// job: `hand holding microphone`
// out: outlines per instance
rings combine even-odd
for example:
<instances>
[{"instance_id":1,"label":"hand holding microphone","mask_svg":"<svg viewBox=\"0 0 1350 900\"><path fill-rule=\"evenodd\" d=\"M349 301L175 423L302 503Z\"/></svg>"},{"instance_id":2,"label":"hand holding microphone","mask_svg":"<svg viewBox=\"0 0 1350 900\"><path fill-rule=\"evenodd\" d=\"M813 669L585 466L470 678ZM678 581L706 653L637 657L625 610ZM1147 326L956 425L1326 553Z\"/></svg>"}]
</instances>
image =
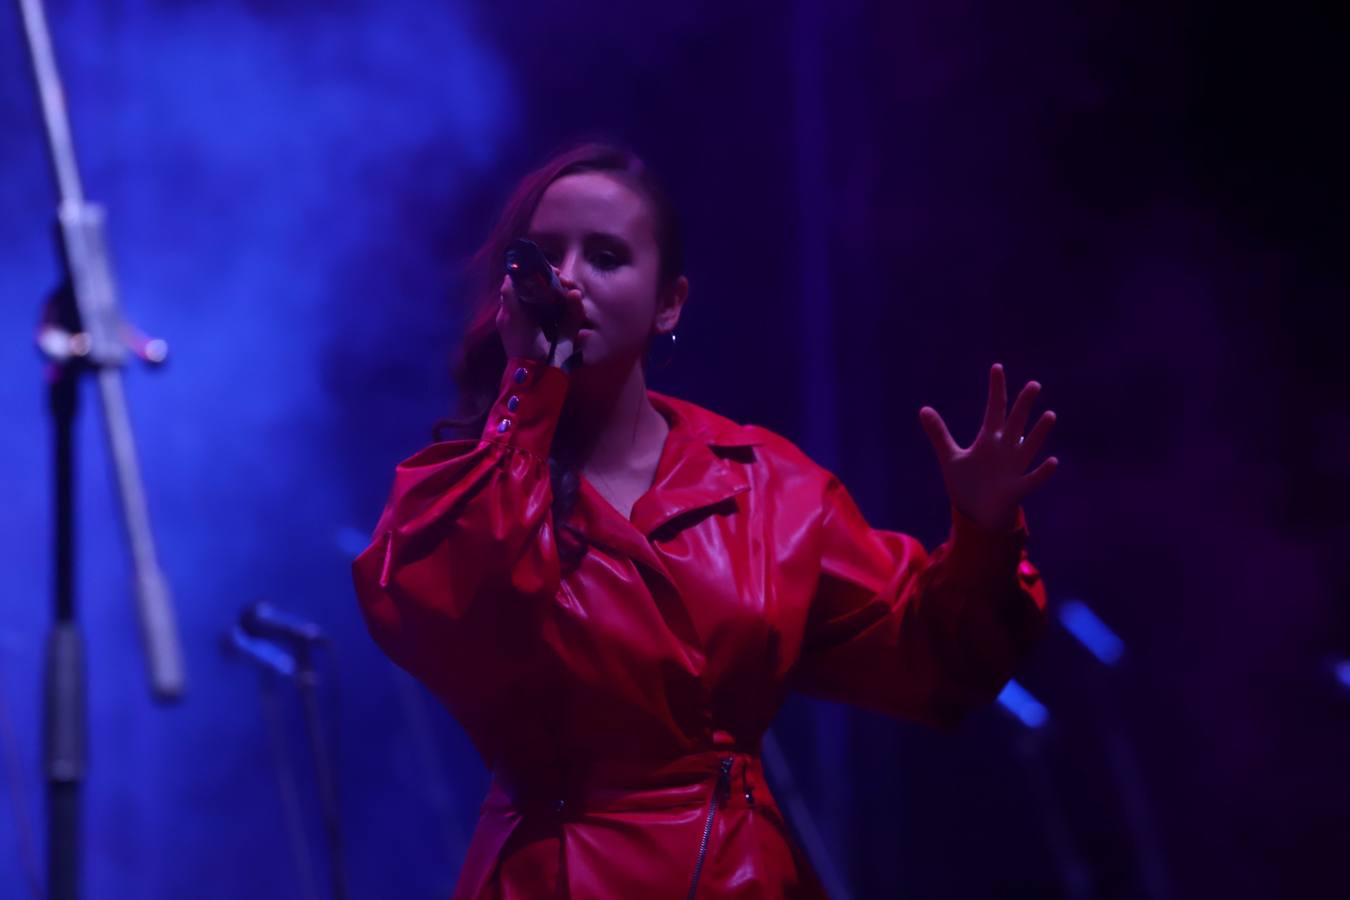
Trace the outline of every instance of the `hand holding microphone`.
<instances>
[{"instance_id":1,"label":"hand holding microphone","mask_svg":"<svg viewBox=\"0 0 1350 900\"><path fill-rule=\"evenodd\" d=\"M501 305L496 318L496 324L508 357L548 359L551 365L564 368L564 364L573 357L577 333L584 319L580 290L562 280L559 270L551 265L533 242L519 238L507 248L505 263L506 273L500 289Z\"/></svg>"}]
</instances>

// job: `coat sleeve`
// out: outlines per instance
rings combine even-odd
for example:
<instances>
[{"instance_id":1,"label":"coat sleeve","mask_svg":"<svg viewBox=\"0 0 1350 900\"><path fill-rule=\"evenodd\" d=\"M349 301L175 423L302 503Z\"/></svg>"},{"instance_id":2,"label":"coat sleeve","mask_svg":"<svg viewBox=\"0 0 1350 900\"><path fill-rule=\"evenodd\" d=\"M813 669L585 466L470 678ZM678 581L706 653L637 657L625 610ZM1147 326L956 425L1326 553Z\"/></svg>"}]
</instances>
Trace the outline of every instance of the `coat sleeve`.
<instances>
[{"instance_id":1,"label":"coat sleeve","mask_svg":"<svg viewBox=\"0 0 1350 900\"><path fill-rule=\"evenodd\" d=\"M826 491L821 523L819 580L808 613L801 658L794 672L793 687L809 695L848 703L951 730L970 710L994 700L1038 636L1045 619L1046 592L1038 572L1023 549L1028 535L1024 511L1019 507L1014 526L1004 531L988 531L951 506L952 526L948 539L929 554L918 540L906 534L871 528L844 486L832 476Z\"/></svg>"},{"instance_id":2,"label":"coat sleeve","mask_svg":"<svg viewBox=\"0 0 1350 900\"><path fill-rule=\"evenodd\" d=\"M527 676L532 608L555 597L561 579L551 519L552 493L547 459L570 379L565 372L535 360L510 359L500 389L480 439L435 443L397 466L390 496L369 546L352 563L355 589L366 624L374 640L393 661L421 680L461 716L492 702L494 693Z\"/></svg>"}]
</instances>

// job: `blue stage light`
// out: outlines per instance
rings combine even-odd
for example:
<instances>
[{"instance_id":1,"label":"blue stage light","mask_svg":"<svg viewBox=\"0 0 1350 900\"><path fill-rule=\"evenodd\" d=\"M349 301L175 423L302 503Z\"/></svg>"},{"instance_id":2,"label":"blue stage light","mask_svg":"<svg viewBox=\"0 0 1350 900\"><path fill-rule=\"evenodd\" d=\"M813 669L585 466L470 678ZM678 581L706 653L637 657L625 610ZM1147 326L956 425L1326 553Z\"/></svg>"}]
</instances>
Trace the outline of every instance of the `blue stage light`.
<instances>
[{"instance_id":1,"label":"blue stage light","mask_svg":"<svg viewBox=\"0 0 1350 900\"><path fill-rule=\"evenodd\" d=\"M1058 615L1061 623L1082 645L1100 661L1109 666L1113 666L1118 663L1124 652L1124 642L1089 608L1080 600L1073 599L1065 602L1060 606Z\"/></svg>"},{"instance_id":2,"label":"blue stage light","mask_svg":"<svg viewBox=\"0 0 1350 900\"><path fill-rule=\"evenodd\" d=\"M1333 675L1341 687L1350 689L1350 659L1339 659L1333 660L1332 667Z\"/></svg>"},{"instance_id":3,"label":"blue stage light","mask_svg":"<svg viewBox=\"0 0 1350 900\"><path fill-rule=\"evenodd\" d=\"M1029 728L1036 729L1044 725L1048 719L1048 709L1015 680L1010 680L998 697L999 704Z\"/></svg>"}]
</instances>

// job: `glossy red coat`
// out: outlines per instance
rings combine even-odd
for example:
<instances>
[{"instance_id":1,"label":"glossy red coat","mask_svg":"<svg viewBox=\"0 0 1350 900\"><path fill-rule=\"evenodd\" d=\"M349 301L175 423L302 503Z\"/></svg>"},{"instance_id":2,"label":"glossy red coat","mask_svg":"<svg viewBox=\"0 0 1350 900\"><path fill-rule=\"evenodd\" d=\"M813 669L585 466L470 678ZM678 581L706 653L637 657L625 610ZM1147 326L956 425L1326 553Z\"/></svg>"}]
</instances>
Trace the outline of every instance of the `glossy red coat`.
<instances>
[{"instance_id":1,"label":"glossy red coat","mask_svg":"<svg viewBox=\"0 0 1350 900\"><path fill-rule=\"evenodd\" d=\"M560 563L547 456L571 377L533 360L513 359L481 439L435 443L401 464L371 545L354 562L355 585L371 635L388 656L428 686L465 728L494 776L457 885L455 897L683 898L688 895L706 828L708 839L697 887L698 897L818 897L824 895L764 781L758 743L790 689L946 728L997 695L1044 622L1045 588L1025 552L1025 515L1007 532L986 531L954 509L950 537L931 553L908 534L870 528L843 484L786 439L761 427L737 424L700 406L652 391L649 398L671 426L653 483L625 519L584 479L572 520L591 542L590 550L575 569Z\"/></svg>"}]
</instances>

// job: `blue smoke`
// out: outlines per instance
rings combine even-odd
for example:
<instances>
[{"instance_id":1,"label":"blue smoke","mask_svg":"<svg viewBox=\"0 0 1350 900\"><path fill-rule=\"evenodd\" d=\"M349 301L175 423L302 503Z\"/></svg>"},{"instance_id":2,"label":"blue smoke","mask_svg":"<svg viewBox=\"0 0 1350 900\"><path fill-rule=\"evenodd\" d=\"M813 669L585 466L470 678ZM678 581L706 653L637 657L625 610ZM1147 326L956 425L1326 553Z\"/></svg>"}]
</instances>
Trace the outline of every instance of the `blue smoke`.
<instances>
[{"instance_id":1,"label":"blue smoke","mask_svg":"<svg viewBox=\"0 0 1350 900\"><path fill-rule=\"evenodd\" d=\"M92 761L85 801L84 884L91 898L300 896L260 703L258 673L220 654L217 638L243 604L259 596L320 622L334 637L338 653L325 661L327 713L338 738L354 895L426 897L451 885L483 774L459 735L434 736L473 781L436 805L427 799L428 766L406 731L422 728L409 687L365 639L349 585L353 527L369 528L369 508L352 509L331 444L346 433L347 415L332 387L344 377L342 356L368 337L388 352L398 321L420 323L436 337L408 337L409 351L444 345L444 264L432 239L394 240L419 203L447 210L481 178L512 133L505 115L516 93L507 70L462 3L377 4L63 3L48 5L88 195L109 209L109 238L126 314L148 332L168 338L173 358L162 374L128 373L128 390L161 558L174 588L189 670L189 695L180 707L157 710L149 701L121 539L93 391L85 391L79 434L80 614L89 646ZM0 798L0 894L11 897L23 883L18 846L24 817L42 834L38 696L42 647L49 619L49 447L38 360L30 342L40 301L58 277L49 235L54 201L25 49L14 16L0 28L0 168L0 280L6 295L0 306L0 470L5 473L0 559L9 580L0 628L0 684L24 793ZM281 696L313 863L324 874L316 808L294 696ZM423 351L411 366L430 380L440 363Z\"/></svg>"}]
</instances>

